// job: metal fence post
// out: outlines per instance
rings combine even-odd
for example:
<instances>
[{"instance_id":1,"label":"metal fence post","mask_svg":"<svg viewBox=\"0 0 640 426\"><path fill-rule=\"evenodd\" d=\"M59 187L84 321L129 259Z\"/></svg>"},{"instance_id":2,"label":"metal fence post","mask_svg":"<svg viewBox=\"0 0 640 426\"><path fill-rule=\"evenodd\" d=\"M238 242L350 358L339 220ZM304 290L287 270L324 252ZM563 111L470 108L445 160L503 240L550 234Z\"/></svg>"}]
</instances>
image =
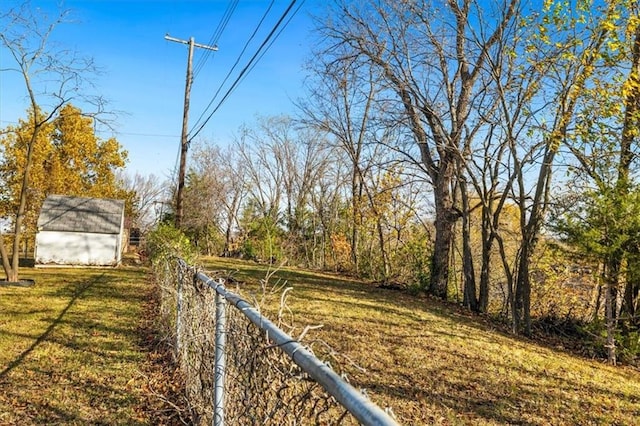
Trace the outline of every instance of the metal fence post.
<instances>
[{"instance_id":1,"label":"metal fence post","mask_svg":"<svg viewBox=\"0 0 640 426\"><path fill-rule=\"evenodd\" d=\"M225 371L226 317L226 298L221 294L216 291L216 317L215 340L215 377L214 400L214 411L213 426L224 426L224 399ZM223 285L222 279L217 284Z\"/></svg>"},{"instance_id":2,"label":"metal fence post","mask_svg":"<svg viewBox=\"0 0 640 426\"><path fill-rule=\"evenodd\" d=\"M177 290L176 313L176 351L175 349L176 356L176 360L180 359L181 343L181 321L181 315L183 300L183 294L184 271L182 263L178 263L178 283Z\"/></svg>"}]
</instances>

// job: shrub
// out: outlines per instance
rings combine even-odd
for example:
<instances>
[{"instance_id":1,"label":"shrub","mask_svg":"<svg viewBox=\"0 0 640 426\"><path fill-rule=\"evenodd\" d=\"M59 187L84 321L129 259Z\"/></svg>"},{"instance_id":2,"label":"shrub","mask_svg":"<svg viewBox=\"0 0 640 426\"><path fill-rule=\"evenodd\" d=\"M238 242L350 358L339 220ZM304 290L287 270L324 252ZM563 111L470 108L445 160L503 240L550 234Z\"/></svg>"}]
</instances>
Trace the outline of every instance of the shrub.
<instances>
[{"instance_id":1,"label":"shrub","mask_svg":"<svg viewBox=\"0 0 640 426\"><path fill-rule=\"evenodd\" d=\"M640 331L625 329L620 327L615 330L615 342L618 361L626 364L639 365L640 359ZM600 319L597 319L581 327L584 337L583 342L588 355L603 359L607 357L606 336L606 322Z\"/></svg>"},{"instance_id":2,"label":"shrub","mask_svg":"<svg viewBox=\"0 0 640 426\"><path fill-rule=\"evenodd\" d=\"M154 230L149 233L146 240L146 248L151 260L154 264L160 261L175 257L181 258L191 265L196 257L196 250L182 231L169 224L162 223Z\"/></svg>"}]
</instances>

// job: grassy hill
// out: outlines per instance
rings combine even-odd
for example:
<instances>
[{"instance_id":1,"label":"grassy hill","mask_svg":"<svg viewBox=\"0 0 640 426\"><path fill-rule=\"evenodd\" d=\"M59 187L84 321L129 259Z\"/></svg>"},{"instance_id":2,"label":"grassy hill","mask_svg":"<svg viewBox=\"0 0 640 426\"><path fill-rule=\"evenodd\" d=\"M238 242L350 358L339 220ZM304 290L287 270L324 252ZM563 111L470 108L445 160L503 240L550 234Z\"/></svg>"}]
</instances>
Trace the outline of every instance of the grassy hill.
<instances>
[{"instance_id":1,"label":"grassy hill","mask_svg":"<svg viewBox=\"0 0 640 426\"><path fill-rule=\"evenodd\" d=\"M283 323L292 327L291 334L297 338L308 325L324 325L305 334L303 341L343 372L356 387L365 389L369 396L382 407L390 407L402 424L496 424L547 425L578 424L627 425L640 424L640 371L627 367L610 367L601 362L583 359L541 342L528 341L499 331L488 321L432 299L415 296L332 275L291 269L271 270L265 297L257 282L267 276L267 267L258 264L205 258L208 270L232 271L239 291L249 299L258 298L270 318L277 318L283 285L294 288L286 293L286 309L281 310ZM172 401L165 400L174 390L162 363L157 363L145 342L145 311L151 289L144 268L38 270L25 268L22 275L38 281L34 288L0 287L0 424L179 424Z\"/></svg>"},{"instance_id":2,"label":"grassy hill","mask_svg":"<svg viewBox=\"0 0 640 426\"><path fill-rule=\"evenodd\" d=\"M285 323L293 327L291 334L295 337L306 327L321 324L322 328L309 331L302 340L318 353L331 358L332 365L339 364L354 386L366 389L367 394L382 407L390 407L402 424L497 424L544 425L580 424L625 425L640 424L640 371L627 367L612 367L601 362L573 356L559 347L512 336L497 329L489 322L431 298L414 296L400 291L377 288L373 285L332 275L285 268L274 270L254 263L211 258L203 261L212 276L229 271L237 282L237 290L247 297L259 300L268 316L276 316L283 286L293 288L286 295ZM268 276L265 295L257 283ZM327 344L336 352L327 351Z\"/></svg>"}]
</instances>

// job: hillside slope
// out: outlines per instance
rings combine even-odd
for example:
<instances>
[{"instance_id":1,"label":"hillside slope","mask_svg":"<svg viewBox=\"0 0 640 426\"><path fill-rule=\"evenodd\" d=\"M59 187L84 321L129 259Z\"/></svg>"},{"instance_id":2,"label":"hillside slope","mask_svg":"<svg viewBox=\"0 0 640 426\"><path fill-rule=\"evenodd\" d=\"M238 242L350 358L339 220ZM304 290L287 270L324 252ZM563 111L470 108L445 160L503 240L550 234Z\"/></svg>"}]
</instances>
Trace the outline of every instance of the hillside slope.
<instances>
[{"instance_id":1,"label":"hillside slope","mask_svg":"<svg viewBox=\"0 0 640 426\"><path fill-rule=\"evenodd\" d=\"M310 330L302 340L322 357L329 357L333 366L339 365L354 386L365 389L368 395L382 407L391 407L401 424L496 424L542 425L582 424L630 425L640 423L640 371L626 367L611 367L601 362L583 359L555 348L500 332L487 322L429 298L413 296L399 291L380 289L372 285L336 276L286 268L275 270L253 263L208 257L202 261L211 275L230 274L237 283L237 290L249 298L264 299L262 305L268 317L276 316L283 286L294 288L287 293L284 322L293 326L291 334L296 338L307 325L323 325L320 329ZM257 283L268 274L267 294L264 298Z\"/></svg>"}]
</instances>

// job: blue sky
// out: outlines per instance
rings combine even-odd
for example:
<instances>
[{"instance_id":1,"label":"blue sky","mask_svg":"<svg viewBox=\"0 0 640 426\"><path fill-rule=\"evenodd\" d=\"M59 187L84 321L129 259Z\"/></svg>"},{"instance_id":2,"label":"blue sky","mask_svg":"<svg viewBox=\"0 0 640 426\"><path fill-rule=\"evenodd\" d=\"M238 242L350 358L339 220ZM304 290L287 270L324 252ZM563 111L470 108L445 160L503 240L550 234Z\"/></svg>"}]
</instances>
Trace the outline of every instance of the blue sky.
<instances>
[{"instance_id":1,"label":"blue sky","mask_svg":"<svg viewBox=\"0 0 640 426\"><path fill-rule=\"evenodd\" d=\"M169 177L175 166L179 148L188 46L164 40L165 33L180 39L195 38L196 43L208 44L230 2L226 0L200 1L149 1L66 0L61 7L70 10L74 23L65 23L58 27L53 37L56 42L93 58L105 73L96 79L97 92L109 100L109 109L122 112L115 123L115 133L107 132L99 133L104 138L115 136L129 153L128 173L154 174L161 178ZM320 4L315 0L298 0L294 9L301 5L300 9L272 46L211 119L197 138L221 144L227 144L242 124L253 124L257 115L271 115L294 112L292 101L303 95L304 61L309 58L312 39L310 14ZM234 63L270 4L267 0L240 0L225 30L218 41L219 50L210 57L195 78L192 88L190 114L190 128L201 115ZM0 128L12 124L25 115L27 103L23 84L15 73L1 72L0 77ZM251 43L229 81L233 81L288 6L291 0L276 0L260 30ZM32 5L55 14L59 1L32 1ZM11 58L0 50L0 68L5 68ZM195 48L194 67L200 63L204 51ZM2 11L16 1L2 3Z\"/></svg>"}]
</instances>

